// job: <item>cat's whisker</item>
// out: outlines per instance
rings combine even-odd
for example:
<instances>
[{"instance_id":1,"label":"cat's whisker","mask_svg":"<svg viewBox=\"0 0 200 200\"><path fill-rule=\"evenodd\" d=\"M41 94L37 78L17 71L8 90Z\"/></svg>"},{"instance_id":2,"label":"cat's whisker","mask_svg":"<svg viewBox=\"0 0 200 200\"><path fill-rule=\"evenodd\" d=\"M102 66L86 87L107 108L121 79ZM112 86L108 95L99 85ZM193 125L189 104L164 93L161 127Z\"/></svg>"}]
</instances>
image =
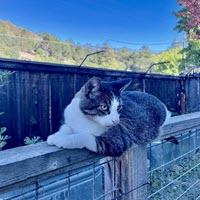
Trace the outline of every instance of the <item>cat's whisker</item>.
<instances>
[{"instance_id":1,"label":"cat's whisker","mask_svg":"<svg viewBox=\"0 0 200 200\"><path fill-rule=\"evenodd\" d=\"M122 129L126 131L130 130L129 129L128 125L129 126L127 123L121 122L119 124Z\"/></svg>"},{"instance_id":2,"label":"cat's whisker","mask_svg":"<svg viewBox=\"0 0 200 200\"><path fill-rule=\"evenodd\" d=\"M125 132L129 130L124 126L121 124L118 125L122 128L122 130Z\"/></svg>"},{"instance_id":3,"label":"cat's whisker","mask_svg":"<svg viewBox=\"0 0 200 200\"><path fill-rule=\"evenodd\" d=\"M128 126L128 123L124 122L126 121L121 121L120 123L121 125Z\"/></svg>"},{"instance_id":4,"label":"cat's whisker","mask_svg":"<svg viewBox=\"0 0 200 200\"><path fill-rule=\"evenodd\" d=\"M124 118L120 118L120 122L121 121L129 123L132 123L134 121L129 119Z\"/></svg>"},{"instance_id":5,"label":"cat's whisker","mask_svg":"<svg viewBox=\"0 0 200 200\"><path fill-rule=\"evenodd\" d=\"M125 125L130 126L134 123L130 120L126 119L122 119L121 118L120 123L127 124Z\"/></svg>"}]
</instances>

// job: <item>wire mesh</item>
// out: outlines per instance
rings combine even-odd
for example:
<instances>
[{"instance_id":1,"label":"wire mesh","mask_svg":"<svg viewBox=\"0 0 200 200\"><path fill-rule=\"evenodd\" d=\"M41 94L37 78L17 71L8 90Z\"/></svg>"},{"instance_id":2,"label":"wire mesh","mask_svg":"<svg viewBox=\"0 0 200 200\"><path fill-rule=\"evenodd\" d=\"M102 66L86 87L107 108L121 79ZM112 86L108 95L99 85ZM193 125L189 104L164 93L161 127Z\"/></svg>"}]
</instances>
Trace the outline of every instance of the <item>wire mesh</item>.
<instances>
[{"instance_id":1,"label":"wire mesh","mask_svg":"<svg viewBox=\"0 0 200 200\"><path fill-rule=\"evenodd\" d=\"M176 136L177 141L178 139L179 144L175 144L165 141L157 142L152 144L148 146L148 160L149 158L148 174L147 172L149 185L148 186L148 200L172 200L189 200L187 199L193 200L200 199L200 130L198 129Z\"/></svg>"},{"instance_id":2,"label":"wire mesh","mask_svg":"<svg viewBox=\"0 0 200 200\"><path fill-rule=\"evenodd\" d=\"M114 169L115 158L105 158L98 162L94 162L86 166L68 172L59 177L55 177L55 179L50 178L49 181L47 180L38 183L38 199L43 200L49 199L72 200L110 200L114 199L115 191L116 193L116 188L114 184L114 171L110 168ZM62 182L61 185L57 183Z\"/></svg>"}]
</instances>

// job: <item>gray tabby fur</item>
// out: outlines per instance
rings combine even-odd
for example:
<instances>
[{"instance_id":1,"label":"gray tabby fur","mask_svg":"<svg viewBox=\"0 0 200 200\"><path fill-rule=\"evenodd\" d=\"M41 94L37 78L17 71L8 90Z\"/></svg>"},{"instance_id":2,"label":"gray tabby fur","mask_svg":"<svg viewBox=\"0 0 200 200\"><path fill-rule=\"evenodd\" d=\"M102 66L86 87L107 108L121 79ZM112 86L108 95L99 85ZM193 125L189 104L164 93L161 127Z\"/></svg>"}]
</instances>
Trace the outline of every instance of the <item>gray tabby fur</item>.
<instances>
[{"instance_id":1,"label":"gray tabby fur","mask_svg":"<svg viewBox=\"0 0 200 200\"><path fill-rule=\"evenodd\" d=\"M113 155L118 156L128 149L134 144L141 144L148 143L155 139L159 136L161 126L163 125L167 117L167 110L164 104L159 101L156 97L146 93L135 91L125 91L121 93L121 99L123 103L123 107L120 114L120 123L117 125L109 129L104 133L100 136L96 137L96 141L97 145L98 153L106 155Z\"/></svg>"}]
</instances>

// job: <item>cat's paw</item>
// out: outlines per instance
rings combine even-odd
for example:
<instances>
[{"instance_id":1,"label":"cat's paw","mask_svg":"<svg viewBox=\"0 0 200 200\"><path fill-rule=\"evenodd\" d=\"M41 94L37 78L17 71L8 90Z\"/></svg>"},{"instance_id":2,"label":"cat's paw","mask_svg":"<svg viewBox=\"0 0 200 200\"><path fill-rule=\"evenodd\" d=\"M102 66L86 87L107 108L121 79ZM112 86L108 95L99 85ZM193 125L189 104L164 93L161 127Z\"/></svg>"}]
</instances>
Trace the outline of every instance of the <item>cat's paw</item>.
<instances>
[{"instance_id":1,"label":"cat's paw","mask_svg":"<svg viewBox=\"0 0 200 200\"><path fill-rule=\"evenodd\" d=\"M77 148L81 149L85 147L86 148L92 151L97 152L97 150L95 138L94 136L87 134L81 134L65 135L65 137L60 137L60 136L59 132L58 132L54 134L49 136L47 140L47 143L50 145L54 145L58 147L58 148L73 149Z\"/></svg>"},{"instance_id":2,"label":"cat's paw","mask_svg":"<svg viewBox=\"0 0 200 200\"><path fill-rule=\"evenodd\" d=\"M47 144L50 145L55 145L53 144L53 140L52 136L54 135L49 135L51 136L48 136L47 140Z\"/></svg>"},{"instance_id":3,"label":"cat's paw","mask_svg":"<svg viewBox=\"0 0 200 200\"><path fill-rule=\"evenodd\" d=\"M58 136L58 134L52 134L54 135L50 135L47 139L47 144L50 145L54 145L58 147L59 148L64 148L69 149L74 148L73 139L71 137L67 137L63 138Z\"/></svg>"},{"instance_id":4,"label":"cat's paw","mask_svg":"<svg viewBox=\"0 0 200 200\"><path fill-rule=\"evenodd\" d=\"M48 136L47 140L47 144L50 145L54 145L58 147L59 148L63 147L62 146L63 141L62 143L62 137L59 137L58 131L57 133L53 134L49 136Z\"/></svg>"}]
</instances>

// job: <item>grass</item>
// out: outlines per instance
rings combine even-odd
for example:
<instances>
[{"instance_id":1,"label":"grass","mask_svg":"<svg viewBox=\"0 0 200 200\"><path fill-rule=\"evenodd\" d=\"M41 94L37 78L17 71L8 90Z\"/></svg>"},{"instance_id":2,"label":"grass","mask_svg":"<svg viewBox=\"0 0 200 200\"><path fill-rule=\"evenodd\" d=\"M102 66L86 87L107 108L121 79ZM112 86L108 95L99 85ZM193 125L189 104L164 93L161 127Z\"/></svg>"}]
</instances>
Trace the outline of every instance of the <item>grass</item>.
<instances>
[{"instance_id":1,"label":"grass","mask_svg":"<svg viewBox=\"0 0 200 200\"><path fill-rule=\"evenodd\" d=\"M170 199L176 200L174 199L186 200L190 199L191 200L195 200L199 195L200 197L200 148L195 151L197 152L190 153L178 159L173 162L166 165L157 169L154 171L150 172L148 177L149 181L148 190L148 196L149 196L154 193L157 193L151 197L149 197L149 199L154 200L172 200Z\"/></svg>"}]
</instances>

